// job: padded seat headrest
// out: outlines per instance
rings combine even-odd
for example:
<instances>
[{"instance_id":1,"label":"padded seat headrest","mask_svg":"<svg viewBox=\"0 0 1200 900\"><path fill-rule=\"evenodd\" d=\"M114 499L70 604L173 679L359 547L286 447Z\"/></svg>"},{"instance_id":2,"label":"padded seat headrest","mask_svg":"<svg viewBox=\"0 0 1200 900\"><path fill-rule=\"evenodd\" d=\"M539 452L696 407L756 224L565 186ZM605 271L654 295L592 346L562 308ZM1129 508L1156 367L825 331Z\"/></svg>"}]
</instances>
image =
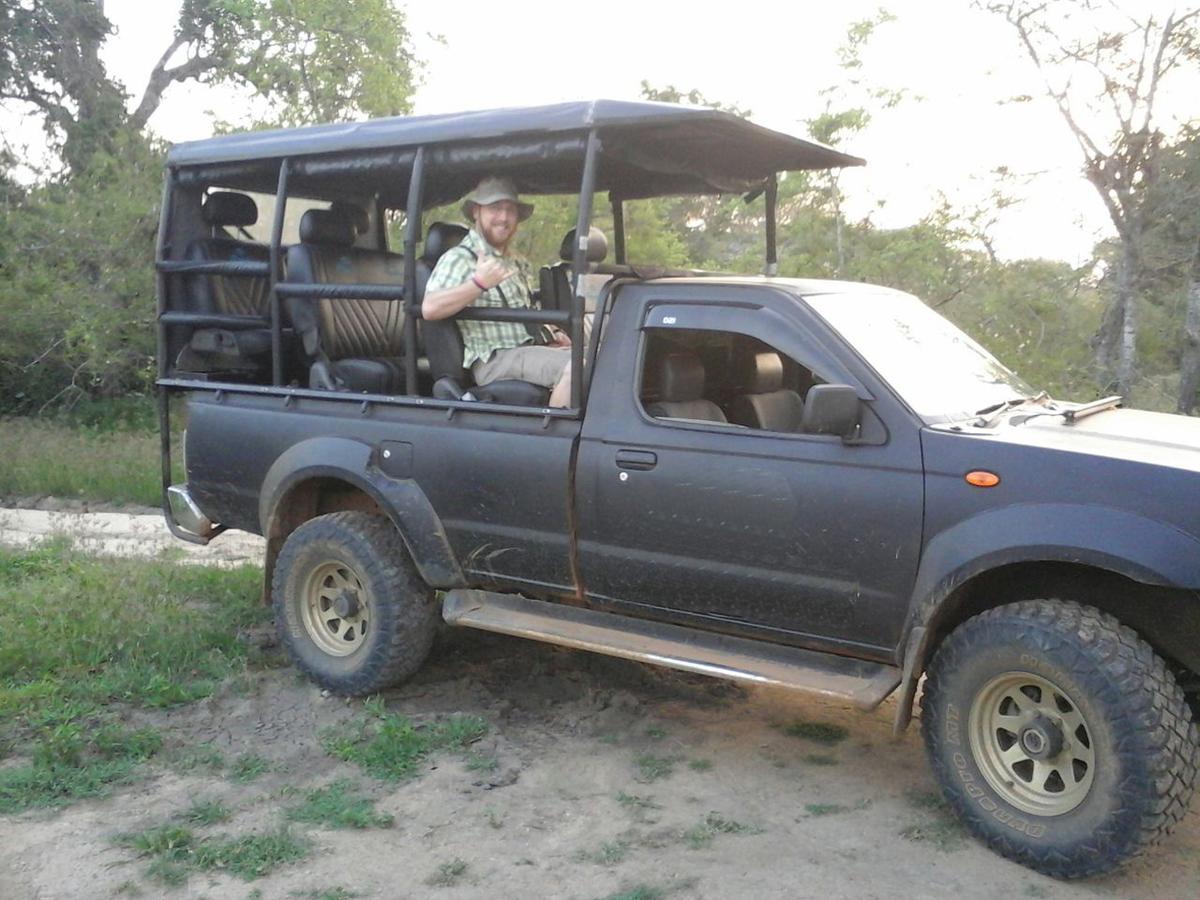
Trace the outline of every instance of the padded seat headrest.
<instances>
[{"instance_id":1,"label":"padded seat headrest","mask_svg":"<svg viewBox=\"0 0 1200 900\"><path fill-rule=\"evenodd\" d=\"M704 395L705 375L703 365L695 354L685 351L673 351L664 356L659 363L658 380L661 402L688 402L701 399Z\"/></svg>"},{"instance_id":2,"label":"padded seat headrest","mask_svg":"<svg viewBox=\"0 0 1200 900\"><path fill-rule=\"evenodd\" d=\"M755 394L768 393L779 390L783 387L783 363L778 353L768 351L748 355L744 361L740 381L746 393Z\"/></svg>"},{"instance_id":3,"label":"padded seat headrest","mask_svg":"<svg viewBox=\"0 0 1200 900\"><path fill-rule=\"evenodd\" d=\"M437 260L448 250L458 245L466 236L468 232L467 228L456 224L438 222L430 225L425 238L421 255L421 259L431 265L436 264Z\"/></svg>"},{"instance_id":4,"label":"padded seat headrest","mask_svg":"<svg viewBox=\"0 0 1200 900\"><path fill-rule=\"evenodd\" d=\"M354 223L330 210L313 209L305 212L301 218L299 231L301 243L324 244L347 247L352 246L356 236Z\"/></svg>"},{"instance_id":5,"label":"padded seat headrest","mask_svg":"<svg viewBox=\"0 0 1200 900\"><path fill-rule=\"evenodd\" d=\"M350 222L354 227L356 235L366 234L370 227L370 219L366 209L356 204L345 201L334 201L331 205L329 211L336 217Z\"/></svg>"},{"instance_id":6,"label":"padded seat headrest","mask_svg":"<svg viewBox=\"0 0 1200 900\"><path fill-rule=\"evenodd\" d=\"M589 263L600 263L606 258L608 247L606 236L598 228L592 227L589 230L585 261ZM560 247L560 258L565 261L572 262L574 258L576 229L571 229L565 236Z\"/></svg>"},{"instance_id":7,"label":"padded seat headrest","mask_svg":"<svg viewBox=\"0 0 1200 900\"><path fill-rule=\"evenodd\" d=\"M242 193L221 191L209 194L205 199L202 206L202 217L207 225L221 227L226 226L241 227L255 224L258 216L257 206L252 198Z\"/></svg>"}]
</instances>

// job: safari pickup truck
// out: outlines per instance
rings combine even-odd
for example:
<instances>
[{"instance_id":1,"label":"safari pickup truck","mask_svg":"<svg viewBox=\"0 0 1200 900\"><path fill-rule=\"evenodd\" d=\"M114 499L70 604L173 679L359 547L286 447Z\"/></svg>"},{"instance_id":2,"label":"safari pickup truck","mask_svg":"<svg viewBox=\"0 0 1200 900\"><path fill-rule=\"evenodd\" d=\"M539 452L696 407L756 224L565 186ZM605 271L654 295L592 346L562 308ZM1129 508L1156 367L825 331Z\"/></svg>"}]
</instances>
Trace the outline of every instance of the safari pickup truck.
<instances>
[{"instance_id":1,"label":"safari pickup truck","mask_svg":"<svg viewBox=\"0 0 1200 900\"><path fill-rule=\"evenodd\" d=\"M427 657L438 620L756 684L813 691L869 711L891 696L897 732L908 726L920 684L920 724L934 770L955 812L990 848L1047 874L1075 878L1109 871L1156 842L1183 817L1196 777L1198 738L1191 705L1200 671L1200 422L1120 408L1120 397L1072 404L1039 393L914 296L871 285L774 277L778 173L861 164L861 159L712 110L661 104L598 101L224 136L175 146L168 157L158 249L159 392L166 522L178 537L203 543L234 527L266 536L264 594L292 660L316 683L337 694L368 695L411 675ZM431 216L498 172L532 195L578 192L578 216L558 262L541 269L535 309L466 309L457 320L421 321L423 286L439 256L463 237L463 226ZM625 204L647 197L734 193L765 223L765 275L751 277L654 268L625 258ZM570 408L548 408L545 389L517 381L475 386L462 366L461 318L559 325L574 338ZM171 484L171 416L183 409L186 483ZM598 193L608 192L614 260L592 210Z\"/></svg>"}]
</instances>

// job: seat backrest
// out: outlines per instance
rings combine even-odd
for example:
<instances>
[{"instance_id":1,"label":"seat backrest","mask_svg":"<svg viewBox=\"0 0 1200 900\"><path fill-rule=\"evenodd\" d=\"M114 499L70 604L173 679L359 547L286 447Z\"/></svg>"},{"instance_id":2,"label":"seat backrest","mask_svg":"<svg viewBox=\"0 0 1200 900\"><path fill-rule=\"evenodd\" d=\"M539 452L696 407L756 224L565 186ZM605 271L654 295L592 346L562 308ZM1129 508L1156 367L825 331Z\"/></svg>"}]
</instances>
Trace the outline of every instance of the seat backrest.
<instances>
[{"instance_id":1,"label":"seat backrest","mask_svg":"<svg viewBox=\"0 0 1200 900\"><path fill-rule=\"evenodd\" d=\"M539 269L539 293L542 309L551 310L569 311L571 307L571 266L574 257L576 229L570 229L564 237L560 247L560 262ZM607 240L602 231L594 227L589 230L585 259L588 264L602 262L607 254Z\"/></svg>"},{"instance_id":2,"label":"seat backrest","mask_svg":"<svg viewBox=\"0 0 1200 900\"><path fill-rule=\"evenodd\" d=\"M267 245L234 239L224 231L230 227L245 227L256 223L258 212L253 199L245 194L221 191L207 195L202 207L202 217L212 232L211 236L191 241L185 252L185 259L194 262L269 262L270 254ZM187 300L190 312L233 315L266 315L269 308L269 279L264 276L236 276L206 274L188 276L187 281Z\"/></svg>"},{"instance_id":3,"label":"seat backrest","mask_svg":"<svg viewBox=\"0 0 1200 900\"><path fill-rule=\"evenodd\" d=\"M797 432L800 428L803 412L803 400L797 392L783 388L784 372L783 361L777 352L758 352L749 354L743 361L740 382L745 393L734 398L728 405L728 418L730 422L758 429L780 432Z\"/></svg>"},{"instance_id":4,"label":"seat backrest","mask_svg":"<svg viewBox=\"0 0 1200 900\"><path fill-rule=\"evenodd\" d=\"M646 412L657 418L676 418L726 422L726 416L716 404L704 398L705 376L703 365L695 354L689 351L675 350L664 354L657 362L657 381L659 400L648 404Z\"/></svg>"},{"instance_id":5,"label":"seat backrest","mask_svg":"<svg viewBox=\"0 0 1200 900\"><path fill-rule=\"evenodd\" d=\"M445 377L452 377L467 387L472 383L468 372L462 368L464 353L463 339L458 324L452 319L422 320L420 328L422 341L430 366L430 373L435 381ZM427 282L440 257L448 250L458 245L467 235L467 229L463 226L439 222L431 225L427 231L422 252L416 266L417 280L416 303L422 302Z\"/></svg>"},{"instance_id":6,"label":"seat backrest","mask_svg":"<svg viewBox=\"0 0 1200 900\"><path fill-rule=\"evenodd\" d=\"M322 351L331 359L397 357L403 354L404 303L399 300L317 300L292 298L287 301L287 309L292 322L303 341L306 353L311 357ZM308 210L300 220L301 243L289 248L287 256L287 281L314 284L381 284L402 286L404 277L403 255L353 247L357 227L351 219L328 210Z\"/></svg>"}]
</instances>

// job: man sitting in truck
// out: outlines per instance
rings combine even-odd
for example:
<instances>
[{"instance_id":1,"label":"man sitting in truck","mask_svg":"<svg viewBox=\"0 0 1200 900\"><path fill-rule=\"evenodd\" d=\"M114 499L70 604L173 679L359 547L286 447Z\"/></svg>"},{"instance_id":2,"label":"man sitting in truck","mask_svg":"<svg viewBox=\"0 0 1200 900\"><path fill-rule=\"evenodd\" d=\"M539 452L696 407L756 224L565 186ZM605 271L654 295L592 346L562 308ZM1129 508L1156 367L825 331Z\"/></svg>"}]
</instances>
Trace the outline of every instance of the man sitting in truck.
<instances>
[{"instance_id":1,"label":"man sitting in truck","mask_svg":"<svg viewBox=\"0 0 1200 900\"><path fill-rule=\"evenodd\" d=\"M512 180L495 176L484 178L463 202L463 213L474 225L459 245L443 254L429 277L422 305L422 315L427 321L448 318L468 307L530 308L529 263L509 249L521 223L532 215L534 206L521 202ZM469 368L478 385L504 379L520 379L552 389L548 405L559 407L570 405L570 338L557 330L549 344L535 346L522 323L464 320L459 323L464 342L464 368Z\"/></svg>"}]
</instances>

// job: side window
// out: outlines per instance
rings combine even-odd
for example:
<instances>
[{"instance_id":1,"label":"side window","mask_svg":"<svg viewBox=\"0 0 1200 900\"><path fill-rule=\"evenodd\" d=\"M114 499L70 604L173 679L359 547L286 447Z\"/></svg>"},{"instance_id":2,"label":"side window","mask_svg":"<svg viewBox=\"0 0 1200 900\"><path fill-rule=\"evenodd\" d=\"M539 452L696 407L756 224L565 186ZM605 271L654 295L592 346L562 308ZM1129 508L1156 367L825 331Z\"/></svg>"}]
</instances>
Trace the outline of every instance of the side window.
<instances>
[{"instance_id":1,"label":"side window","mask_svg":"<svg viewBox=\"0 0 1200 900\"><path fill-rule=\"evenodd\" d=\"M649 328L644 331L646 344L639 381L639 398L645 412L653 418L669 421L705 422L779 433L802 432L804 397L813 384L822 382L811 369L765 342L750 336L728 331Z\"/></svg>"},{"instance_id":2,"label":"side window","mask_svg":"<svg viewBox=\"0 0 1200 900\"><path fill-rule=\"evenodd\" d=\"M281 244L288 245L299 243L299 222L304 213L311 209L327 209L331 206L330 202L300 197L289 197L285 213ZM260 243L270 243L275 211L275 195L255 192L244 192L254 200L258 210L257 222L245 228L246 235L250 240Z\"/></svg>"}]
</instances>

